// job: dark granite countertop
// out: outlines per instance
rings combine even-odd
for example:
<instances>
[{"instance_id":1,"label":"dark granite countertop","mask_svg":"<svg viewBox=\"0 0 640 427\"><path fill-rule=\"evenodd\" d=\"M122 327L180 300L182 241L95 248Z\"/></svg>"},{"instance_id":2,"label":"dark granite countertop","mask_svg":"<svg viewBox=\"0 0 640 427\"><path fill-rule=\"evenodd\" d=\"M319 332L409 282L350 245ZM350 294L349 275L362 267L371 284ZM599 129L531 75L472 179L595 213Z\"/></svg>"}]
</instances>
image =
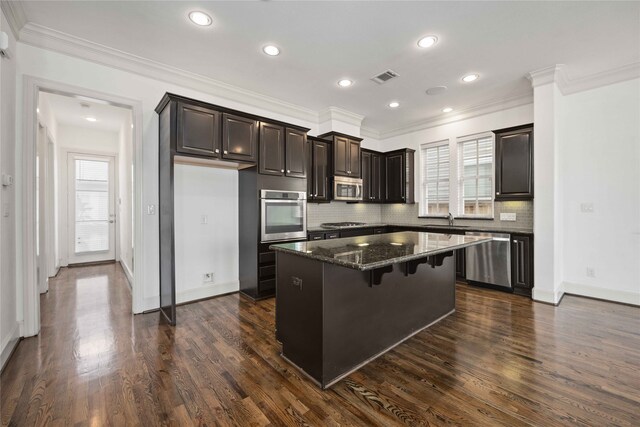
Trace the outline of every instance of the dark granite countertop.
<instances>
[{"instance_id":1,"label":"dark granite countertop","mask_svg":"<svg viewBox=\"0 0 640 427\"><path fill-rule=\"evenodd\" d=\"M319 261L341 265L346 267L364 271L387 266L392 264L404 262L491 241L491 238L408 231L346 238L270 245L270 249L314 259Z\"/></svg>"},{"instance_id":2,"label":"dark granite countertop","mask_svg":"<svg viewBox=\"0 0 640 427\"><path fill-rule=\"evenodd\" d=\"M308 232L317 232L337 230L345 230L382 227L404 227L428 229L454 230L462 232L466 231L475 232L488 232L499 233L520 234L533 235L532 229L513 228L489 226L466 226L456 225L452 226L439 224L418 224L396 223L368 223L360 226L356 226L336 227L338 226L327 227L317 226L308 228Z\"/></svg>"}]
</instances>

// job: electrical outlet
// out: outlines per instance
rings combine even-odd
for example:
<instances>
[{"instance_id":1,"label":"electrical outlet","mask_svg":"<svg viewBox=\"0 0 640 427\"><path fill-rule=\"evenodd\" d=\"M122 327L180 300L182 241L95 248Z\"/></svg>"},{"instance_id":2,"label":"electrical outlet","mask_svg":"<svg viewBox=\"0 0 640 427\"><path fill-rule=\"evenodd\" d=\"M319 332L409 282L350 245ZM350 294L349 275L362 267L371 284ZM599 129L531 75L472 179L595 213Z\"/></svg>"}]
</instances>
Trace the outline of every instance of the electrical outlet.
<instances>
[{"instance_id":1,"label":"electrical outlet","mask_svg":"<svg viewBox=\"0 0 640 427\"><path fill-rule=\"evenodd\" d=\"M500 213L500 221L516 221L516 213Z\"/></svg>"},{"instance_id":2,"label":"electrical outlet","mask_svg":"<svg viewBox=\"0 0 640 427\"><path fill-rule=\"evenodd\" d=\"M155 215L156 209L155 205L151 204L147 206L147 214L150 215Z\"/></svg>"},{"instance_id":3,"label":"electrical outlet","mask_svg":"<svg viewBox=\"0 0 640 427\"><path fill-rule=\"evenodd\" d=\"M202 215L201 218L201 224L208 224L208 215Z\"/></svg>"},{"instance_id":4,"label":"electrical outlet","mask_svg":"<svg viewBox=\"0 0 640 427\"><path fill-rule=\"evenodd\" d=\"M580 206L581 212L584 213L593 213L594 211L594 207L593 203L582 203Z\"/></svg>"},{"instance_id":5,"label":"electrical outlet","mask_svg":"<svg viewBox=\"0 0 640 427\"><path fill-rule=\"evenodd\" d=\"M205 273L203 278L203 282L208 282L206 283L213 282L214 282L214 273L212 272L208 273Z\"/></svg>"},{"instance_id":6,"label":"electrical outlet","mask_svg":"<svg viewBox=\"0 0 640 427\"><path fill-rule=\"evenodd\" d=\"M595 278L595 270L593 268L589 267L587 267L586 270L586 276L591 278Z\"/></svg>"}]
</instances>

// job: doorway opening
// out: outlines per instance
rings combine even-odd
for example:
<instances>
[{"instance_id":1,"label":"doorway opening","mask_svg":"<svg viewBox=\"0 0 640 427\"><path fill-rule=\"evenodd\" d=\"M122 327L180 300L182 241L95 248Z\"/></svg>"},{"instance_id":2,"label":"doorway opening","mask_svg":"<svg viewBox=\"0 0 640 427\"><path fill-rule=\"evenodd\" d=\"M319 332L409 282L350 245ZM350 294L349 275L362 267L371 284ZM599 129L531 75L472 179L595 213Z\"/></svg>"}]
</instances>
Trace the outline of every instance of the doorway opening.
<instances>
[{"instance_id":1,"label":"doorway opening","mask_svg":"<svg viewBox=\"0 0 640 427\"><path fill-rule=\"evenodd\" d=\"M101 99L40 88L37 93L36 116L37 122L35 180L35 214L36 218L35 243L37 289L41 294L49 291L49 279L56 276L61 268L104 263L116 263L121 266L131 289L134 285L136 187L135 182L134 115L131 107L112 103Z\"/></svg>"}]
</instances>

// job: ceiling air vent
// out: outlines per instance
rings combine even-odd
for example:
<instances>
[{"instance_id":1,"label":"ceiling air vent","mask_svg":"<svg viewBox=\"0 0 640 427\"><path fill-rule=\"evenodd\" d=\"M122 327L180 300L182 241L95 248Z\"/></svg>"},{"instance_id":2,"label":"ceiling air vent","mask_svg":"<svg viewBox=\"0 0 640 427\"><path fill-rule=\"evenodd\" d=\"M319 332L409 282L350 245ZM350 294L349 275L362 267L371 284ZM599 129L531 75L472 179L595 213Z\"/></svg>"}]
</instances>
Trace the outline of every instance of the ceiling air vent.
<instances>
[{"instance_id":1,"label":"ceiling air vent","mask_svg":"<svg viewBox=\"0 0 640 427\"><path fill-rule=\"evenodd\" d=\"M385 83L391 79L392 79L398 76L399 75L395 72L391 70L388 70L384 72L371 78L375 83L381 84Z\"/></svg>"}]
</instances>

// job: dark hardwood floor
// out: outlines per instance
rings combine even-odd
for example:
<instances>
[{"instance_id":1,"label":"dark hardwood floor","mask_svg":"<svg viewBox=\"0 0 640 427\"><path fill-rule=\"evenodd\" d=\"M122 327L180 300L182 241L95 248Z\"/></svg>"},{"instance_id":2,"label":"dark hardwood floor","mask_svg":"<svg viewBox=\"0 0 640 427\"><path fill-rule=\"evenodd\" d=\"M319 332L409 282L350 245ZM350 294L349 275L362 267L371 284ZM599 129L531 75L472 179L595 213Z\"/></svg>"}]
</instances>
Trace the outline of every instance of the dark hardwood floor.
<instances>
[{"instance_id":1,"label":"dark hardwood floor","mask_svg":"<svg viewBox=\"0 0 640 427\"><path fill-rule=\"evenodd\" d=\"M181 425L372 425L555 426L559 425L640 426L640 308L569 296L557 307L531 302L528 298L458 285L457 313L400 345L323 393L280 358L274 335L274 299L254 303L235 294L179 307L177 328L166 327L158 313L130 316L130 293L120 267L116 264L63 270L51 283L49 293L42 296L42 330L40 336L23 340L1 376L0 406L3 425Z\"/></svg>"}]
</instances>

